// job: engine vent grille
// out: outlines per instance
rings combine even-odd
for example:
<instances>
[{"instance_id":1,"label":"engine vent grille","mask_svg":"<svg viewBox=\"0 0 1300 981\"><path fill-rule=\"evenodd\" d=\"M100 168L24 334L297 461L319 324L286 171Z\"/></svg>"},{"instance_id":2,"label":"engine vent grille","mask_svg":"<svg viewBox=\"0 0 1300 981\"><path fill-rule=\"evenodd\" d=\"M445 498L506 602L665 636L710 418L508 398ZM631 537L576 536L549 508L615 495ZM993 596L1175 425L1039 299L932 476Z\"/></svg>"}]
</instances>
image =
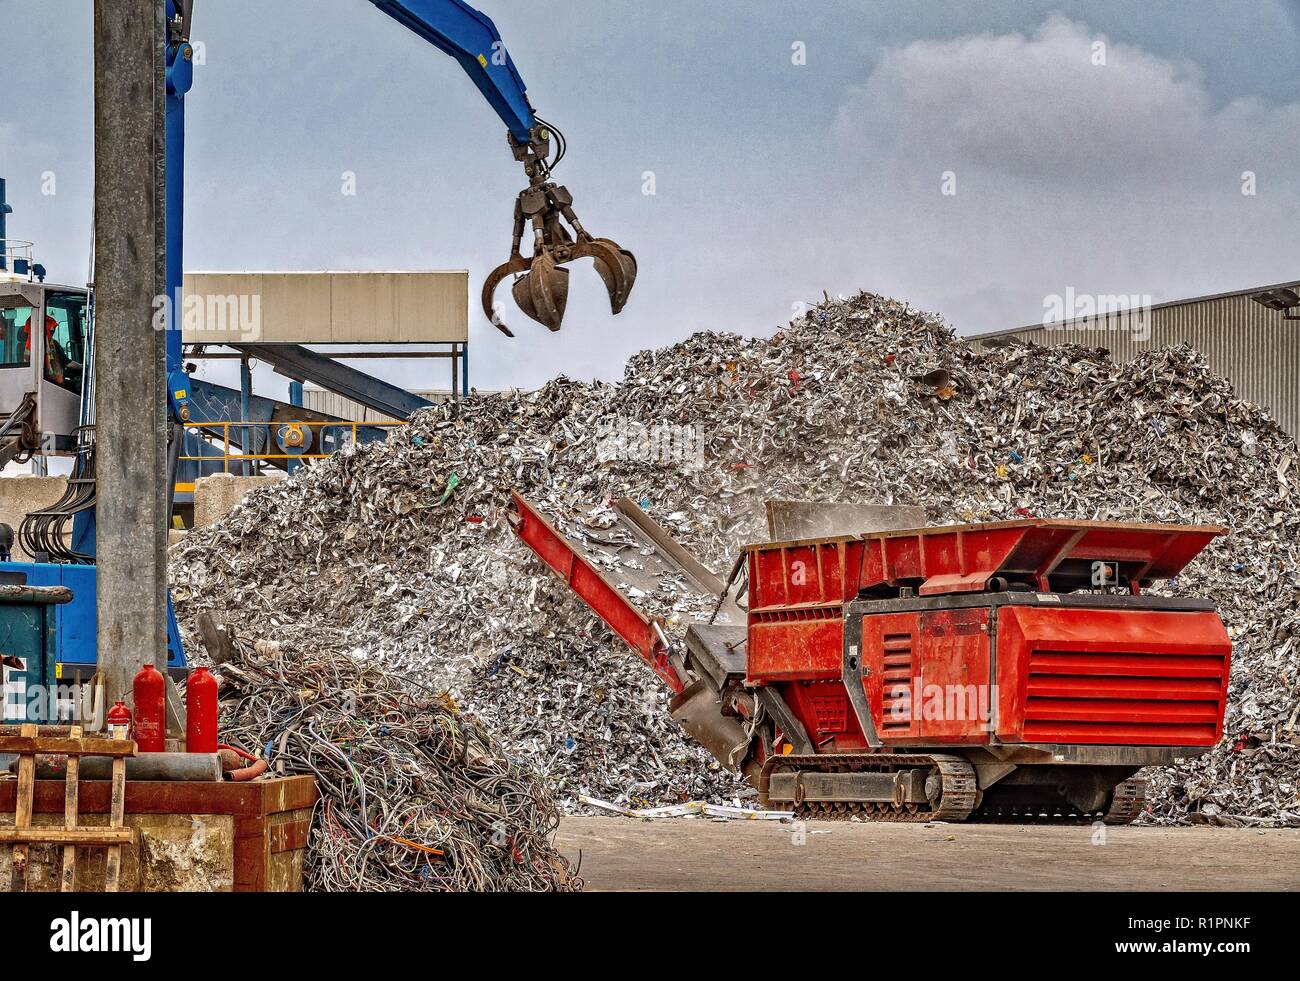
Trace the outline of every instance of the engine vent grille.
<instances>
[{"instance_id":1,"label":"engine vent grille","mask_svg":"<svg viewBox=\"0 0 1300 981\"><path fill-rule=\"evenodd\" d=\"M1027 741L1159 745L1211 745L1218 739L1218 722L1222 718L1225 659L1222 655L1189 653L1165 654L1040 650L1031 652L1027 682L1023 736Z\"/></svg>"},{"instance_id":2,"label":"engine vent grille","mask_svg":"<svg viewBox=\"0 0 1300 981\"><path fill-rule=\"evenodd\" d=\"M886 732L897 732L913 728L912 683L914 672L913 636L909 633L884 634L882 641L882 729Z\"/></svg>"}]
</instances>

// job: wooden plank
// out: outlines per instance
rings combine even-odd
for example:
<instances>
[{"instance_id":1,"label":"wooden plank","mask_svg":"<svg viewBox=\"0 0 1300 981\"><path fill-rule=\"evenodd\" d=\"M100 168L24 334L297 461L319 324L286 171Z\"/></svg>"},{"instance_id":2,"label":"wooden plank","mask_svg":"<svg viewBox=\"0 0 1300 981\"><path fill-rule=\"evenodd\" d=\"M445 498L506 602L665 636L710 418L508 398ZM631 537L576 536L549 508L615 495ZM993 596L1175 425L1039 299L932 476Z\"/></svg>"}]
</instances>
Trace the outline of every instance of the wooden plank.
<instances>
[{"instance_id":1,"label":"wooden plank","mask_svg":"<svg viewBox=\"0 0 1300 981\"><path fill-rule=\"evenodd\" d=\"M309 818L294 821L290 821L272 825L270 831L270 852L273 854L289 850L304 848L308 842L311 822Z\"/></svg>"},{"instance_id":2,"label":"wooden plank","mask_svg":"<svg viewBox=\"0 0 1300 981\"><path fill-rule=\"evenodd\" d=\"M40 726L39 730L46 736L68 736L74 727L70 726ZM20 737L26 725L0 725L0 737Z\"/></svg>"},{"instance_id":3,"label":"wooden plank","mask_svg":"<svg viewBox=\"0 0 1300 981\"><path fill-rule=\"evenodd\" d=\"M127 783L126 812L132 814L173 814L177 813L243 815L256 815L313 806L318 798L314 777L307 774L248 782L195 782L131 781ZM109 780L90 781L82 779L80 783L79 812L83 814L108 814L111 804L111 786ZM64 783L60 780L36 780L35 813L62 813L64 802ZM0 781L0 811L13 812L16 781Z\"/></svg>"},{"instance_id":4,"label":"wooden plank","mask_svg":"<svg viewBox=\"0 0 1300 981\"><path fill-rule=\"evenodd\" d=\"M114 758L111 786L110 828L122 828L124 824L125 798L125 774L126 762L124 757ZM105 892L119 892L122 845L109 845L106 863Z\"/></svg>"},{"instance_id":5,"label":"wooden plank","mask_svg":"<svg viewBox=\"0 0 1300 981\"><path fill-rule=\"evenodd\" d=\"M233 888L235 892L265 892L271 852L271 837L266 816L237 816L234 820L234 855Z\"/></svg>"},{"instance_id":6,"label":"wooden plank","mask_svg":"<svg viewBox=\"0 0 1300 981\"><path fill-rule=\"evenodd\" d=\"M78 826L78 796L79 756L73 755L68 757L65 785L65 830L70 834ZM75 892L76 867L76 842L70 842L64 845L61 882L61 892ZM81 726L72 726L69 734L70 738L80 740L82 733Z\"/></svg>"},{"instance_id":7,"label":"wooden plank","mask_svg":"<svg viewBox=\"0 0 1300 981\"><path fill-rule=\"evenodd\" d=\"M17 793L14 828L18 830L30 828L32 819L35 776L35 755L24 755L19 758ZM29 845L20 842L13 845L10 888L12 892L21 892L26 890L27 868L29 857ZM22 724L20 732L23 737L34 738L38 731L37 725L30 723Z\"/></svg>"},{"instance_id":8,"label":"wooden plank","mask_svg":"<svg viewBox=\"0 0 1300 981\"><path fill-rule=\"evenodd\" d=\"M30 827L26 828L0 828L0 843L63 844L65 857L68 850L80 845L85 847L130 844L134 841L134 829L128 827L116 828L86 827L68 829L60 827ZM65 865L65 882L68 869ZM61 891L72 891L65 888Z\"/></svg>"},{"instance_id":9,"label":"wooden plank","mask_svg":"<svg viewBox=\"0 0 1300 981\"><path fill-rule=\"evenodd\" d=\"M0 753L19 755L33 753L47 755L83 755L115 757L135 756L136 748L134 741L128 740L32 737L0 737Z\"/></svg>"}]
</instances>

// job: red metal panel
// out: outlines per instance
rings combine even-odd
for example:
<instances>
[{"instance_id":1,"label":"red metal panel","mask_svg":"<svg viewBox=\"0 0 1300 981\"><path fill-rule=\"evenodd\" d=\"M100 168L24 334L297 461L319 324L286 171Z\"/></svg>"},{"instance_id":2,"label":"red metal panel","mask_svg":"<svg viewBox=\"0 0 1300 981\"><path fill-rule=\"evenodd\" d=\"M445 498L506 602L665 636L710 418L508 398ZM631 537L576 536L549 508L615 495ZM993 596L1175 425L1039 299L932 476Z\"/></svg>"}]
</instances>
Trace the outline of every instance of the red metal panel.
<instances>
[{"instance_id":1,"label":"red metal panel","mask_svg":"<svg viewBox=\"0 0 1300 981\"><path fill-rule=\"evenodd\" d=\"M1217 613L1140 610L1096 610L1004 607L999 613L997 654L998 704L997 735L1005 741L1104 744L1211 746L1221 737L1232 644Z\"/></svg>"},{"instance_id":2,"label":"red metal panel","mask_svg":"<svg viewBox=\"0 0 1300 981\"><path fill-rule=\"evenodd\" d=\"M755 546L749 547L749 601L752 609L808 604L829 604L846 602L857 595L863 545L861 541L840 538L801 543Z\"/></svg>"},{"instance_id":3,"label":"red metal panel","mask_svg":"<svg viewBox=\"0 0 1300 981\"><path fill-rule=\"evenodd\" d=\"M569 542L516 491L513 495L519 518L513 523L516 534L616 633L638 652L674 692L681 692L684 686L665 656L663 645L650 620L584 558L576 552Z\"/></svg>"},{"instance_id":4,"label":"red metal panel","mask_svg":"<svg viewBox=\"0 0 1300 981\"><path fill-rule=\"evenodd\" d=\"M1130 577L1147 581L1175 575L1215 537L1226 530L1218 527L1030 519L880 533L867 536L748 546L750 565L750 596L752 608L852 599L864 587L914 585L925 595L980 591L996 575L1039 581L1064 565L1077 576L1096 559L1123 563Z\"/></svg>"},{"instance_id":5,"label":"red metal panel","mask_svg":"<svg viewBox=\"0 0 1300 981\"><path fill-rule=\"evenodd\" d=\"M838 680L831 680L780 684L778 688L787 705L804 726L812 742L823 751L849 751L867 748L867 744L854 715L842 682Z\"/></svg>"},{"instance_id":6,"label":"red metal panel","mask_svg":"<svg viewBox=\"0 0 1300 981\"><path fill-rule=\"evenodd\" d=\"M752 685L787 680L839 679L842 675L843 629L842 607L835 607L818 610L786 611L771 614L751 613L749 620L747 660L747 679Z\"/></svg>"},{"instance_id":7,"label":"red metal panel","mask_svg":"<svg viewBox=\"0 0 1300 981\"><path fill-rule=\"evenodd\" d=\"M865 681L867 696L881 739L887 743L942 744L982 744L991 740L992 687L987 608L867 615L863 621L863 659L871 670Z\"/></svg>"},{"instance_id":8,"label":"red metal panel","mask_svg":"<svg viewBox=\"0 0 1300 981\"><path fill-rule=\"evenodd\" d=\"M913 699L916 712L920 720L920 735L929 742L960 743L985 743L991 739L992 683L990 659L989 612L987 608L927 611L920 617L921 649Z\"/></svg>"}]
</instances>

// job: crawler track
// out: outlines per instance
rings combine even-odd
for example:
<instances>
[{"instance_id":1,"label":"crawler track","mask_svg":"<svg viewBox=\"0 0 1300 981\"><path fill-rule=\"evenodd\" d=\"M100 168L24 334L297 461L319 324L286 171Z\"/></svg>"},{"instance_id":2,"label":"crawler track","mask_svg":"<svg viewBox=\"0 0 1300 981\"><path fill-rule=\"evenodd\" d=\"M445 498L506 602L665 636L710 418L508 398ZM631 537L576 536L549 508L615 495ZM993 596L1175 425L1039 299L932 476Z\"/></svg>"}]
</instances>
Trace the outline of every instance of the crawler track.
<instances>
[{"instance_id":1,"label":"crawler track","mask_svg":"<svg viewBox=\"0 0 1300 981\"><path fill-rule=\"evenodd\" d=\"M1063 801L1000 801L996 796L985 800L979 791L974 768L962 757L939 754L888 754L789 755L768 761L760 781L760 798L767 807L791 809L800 819L845 820L856 818L895 823L922 823L930 821L1064 825L1088 825L1100 821L1110 825L1126 825L1136 819L1145 804L1145 780L1135 776L1116 785L1106 811L1084 812ZM790 801L768 797L771 774L792 771L842 773L867 771L889 773L931 767L927 781L939 778L935 796L925 803L897 800L833 801L798 799Z\"/></svg>"},{"instance_id":2,"label":"crawler track","mask_svg":"<svg viewBox=\"0 0 1300 981\"><path fill-rule=\"evenodd\" d=\"M1088 825L1100 822L1110 825L1126 825L1136 820L1145 804L1146 781L1140 777L1133 777L1122 782L1113 789L1110 806L1105 811L1082 811L1063 801L1029 802L1003 802L996 799L986 799L970 816L969 821L979 823L1003 823L1057 825Z\"/></svg>"},{"instance_id":3,"label":"crawler track","mask_svg":"<svg viewBox=\"0 0 1300 981\"><path fill-rule=\"evenodd\" d=\"M767 801L767 783L771 773L782 770L817 770L823 772L853 772L857 771L896 772L929 766L939 779L938 794L927 803L895 801L871 801L837 802L798 800L787 803L797 816L807 819L849 819L857 815L876 821L921 823L934 820L963 821L973 812L978 800L978 788L974 768L961 757L937 754L890 754L793 755L775 758L765 768L760 792L761 798ZM773 801L768 806L782 806L787 802Z\"/></svg>"}]
</instances>

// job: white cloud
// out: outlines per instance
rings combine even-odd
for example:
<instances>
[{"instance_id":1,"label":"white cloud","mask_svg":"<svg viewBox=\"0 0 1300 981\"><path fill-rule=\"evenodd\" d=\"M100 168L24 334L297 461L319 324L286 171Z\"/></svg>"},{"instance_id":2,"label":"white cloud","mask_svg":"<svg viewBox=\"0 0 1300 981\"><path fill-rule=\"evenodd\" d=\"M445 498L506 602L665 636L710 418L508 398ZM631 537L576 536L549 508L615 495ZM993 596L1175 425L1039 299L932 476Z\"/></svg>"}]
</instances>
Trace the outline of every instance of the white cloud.
<instances>
[{"instance_id":1,"label":"white cloud","mask_svg":"<svg viewBox=\"0 0 1300 981\"><path fill-rule=\"evenodd\" d=\"M846 95L834 124L839 148L860 177L843 210L854 225L833 232L844 245L838 275L896 291L946 314L961 329L1008 327L1038 319L1042 297L1072 286L1079 292L1149 294L1159 300L1300 277L1300 249L1294 231L1300 221L1300 184L1293 175L1300 152L1300 104L1269 104L1254 98L1215 104L1197 67L1103 38L1083 24L1052 16L1036 32L916 41L887 51L866 81ZM956 173L957 196L941 195L941 174ZM1106 40L1106 65L1092 64L1093 41ZM1242 195L1242 172L1255 172L1257 194Z\"/></svg>"},{"instance_id":2,"label":"white cloud","mask_svg":"<svg viewBox=\"0 0 1300 981\"><path fill-rule=\"evenodd\" d=\"M879 140L894 158L925 161L945 159L988 172L1071 181L1145 173L1184 172L1189 165L1208 164L1246 150L1277 160L1283 142L1292 162L1299 137L1300 105L1270 106L1244 99L1216 109L1194 64L1161 58L1129 44L1118 43L1056 14L1032 34L980 35L945 41L920 40L888 51L865 83L851 93L839 110L836 132L842 141ZM1095 42L1104 44L1105 65L1094 64Z\"/></svg>"}]
</instances>

